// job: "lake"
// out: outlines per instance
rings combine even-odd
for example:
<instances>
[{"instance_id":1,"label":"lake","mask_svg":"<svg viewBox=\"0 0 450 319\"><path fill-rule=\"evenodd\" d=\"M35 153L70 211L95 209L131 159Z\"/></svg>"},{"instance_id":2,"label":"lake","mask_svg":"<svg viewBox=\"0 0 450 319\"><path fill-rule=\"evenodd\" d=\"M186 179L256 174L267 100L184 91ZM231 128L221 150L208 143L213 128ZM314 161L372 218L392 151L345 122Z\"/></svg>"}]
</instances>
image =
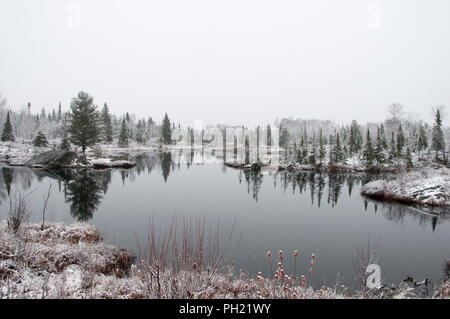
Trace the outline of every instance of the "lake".
<instances>
[{"instance_id":1,"label":"lake","mask_svg":"<svg viewBox=\"0 0 450 319\"><path fill-rule=\"evenodd\" d=\"M95 225L103 234L106 242L137 251L137 241L144 243L150 219L163 228L170 225L172 219L203 220L213 231L219 223L221 241L225 242L235 222L230 250L233 257L226 262L253 275L260 271L267 276L270 268L266 254L270 250L273 254L273 268L280 248L285 254L284 264L287 274L294 271L292 252L297 249L300 253L296 266L297 274L309 274L311 256L314 252L317 256L312 274L308 277L313 286L319 288L323 285L333 286L338 282L355 288L358 282L352 262L359 247L375 247L384 283L398 283L409 275L420 281L427 277L435 282L442 278L444 260L450 256L450 218L422 213L416 208L367 200L360 195L360 185L376 177L362 174L341 174L297 173L269 171L255 172L228 168L218 161L207 161L201 165L195 164L205 158L212 159L215 155L176 151L168 153L148 153L130 156L138 165L132 169L126 170L71 171L57 172L0 166L0 206L2 219L7 217L9 206L9 196L19 190L23 193L31 192L30 199L31 220L40 223L44 196L51 182L54 188L46 218L53 221L84 221ZM190 165L179 160L181 156L192 156L194 162Z\"/></svg>"}]
</instances>

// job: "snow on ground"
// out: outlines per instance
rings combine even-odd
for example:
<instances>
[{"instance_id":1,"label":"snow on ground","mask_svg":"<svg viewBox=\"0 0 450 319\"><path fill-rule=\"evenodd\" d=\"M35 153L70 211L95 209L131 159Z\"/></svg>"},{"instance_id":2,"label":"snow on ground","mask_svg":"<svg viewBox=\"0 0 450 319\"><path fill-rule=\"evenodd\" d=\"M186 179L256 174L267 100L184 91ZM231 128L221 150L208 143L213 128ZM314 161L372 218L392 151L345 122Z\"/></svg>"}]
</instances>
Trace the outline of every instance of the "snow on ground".
<instances>
[{"instance_id":1,"label":"snow on ground","mask_svg":"<svg viewBox=\"0 0 450 319\"><path fill-rule=\"evenodd\" d=\"M286 275L284 278L268 279L259 276L255 279L250 278L243 272L236 276L230 267L226 273L194 268L179 270L169 267L156 269L143 261L139 267L132 265L129 253L114 246L102 244L100 235L92 225L77 223L72 224L48 223L42 231L39 224L23 224L16 235L7 228L7 224L4 220L0 225L0 299L13 298L93 298L97 299L142 298L219 298L223 299L238 298L305 298L324 299L347 298L414 298L418 296L415 288L403 283L394 289L386 289L375 292L365 291L349 296L346 288L339 294L335 289L323 287L318 291L308 287L306 282L296 283L294 279ZM436 289L435 297L449 297L449 282Z\"/></svg>"},{"instance_id":2,"label":"snow on ground","mask_svg":"<svg viewBox=\"0 0 450 319\"><path fill-rule=\"evenodd\" d=\"M450 206L450 169L443 167L437 168L424 168L419 170L415 170L397 175L392 181L381 180L373 181L363 186L362 190L362 194L371 197L380 199L400 201L400 202L434 206Z\"/></svg>"}]
</instances>

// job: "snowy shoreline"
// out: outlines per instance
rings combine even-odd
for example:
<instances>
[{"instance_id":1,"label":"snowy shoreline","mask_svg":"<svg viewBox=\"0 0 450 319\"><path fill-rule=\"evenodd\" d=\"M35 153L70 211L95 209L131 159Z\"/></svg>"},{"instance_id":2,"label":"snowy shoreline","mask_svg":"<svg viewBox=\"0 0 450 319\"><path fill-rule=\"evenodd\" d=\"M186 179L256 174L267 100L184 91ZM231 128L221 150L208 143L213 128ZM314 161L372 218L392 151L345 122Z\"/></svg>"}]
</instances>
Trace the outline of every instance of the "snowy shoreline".
<instances>
[{"instance_id":1,"label":"snowy shoreline","mask_svg":"<svg viewBox=\"0 0 450 319\"><path fill-rule=\"evenodd\" d=\"M297 283L286 275L287 281L275 279L265 278L260 275L255 280L243 273L235 276L231 269L226 273L191 268L182 270L169 267L158 269L156 274L149 265L143 264L139 267L132 263L134 259L128 251L102 243L102 236L92 225L77 223L72 224L54 223L47 223L43 230L38 224L22 224L16 235L8 228L6 221L0 221L0 299L58 299L62 298L77 299L81 298L96 299L120 299L177 298L213 299L217 298L234 299L264 298L305 299L335 299L350 298L354 299L375 298L420 298L421 284L403 282L397 286L375 290L365 290L350 296L347 288L340 292L328 287L323 287L319 290L315 290L302 283ZM429 297L446 298L450 297L450 284L448 280L432 291Z\"/></svg>"},{"instance_id":2,"label":"snowy shoreline","mask_svg":"<svg viewBox=\"0 0 450 319\"><path fill-rule=\"evenodd\" d=\"M393 201L408 204L414 204L430 206L450 206L450 169L442 167L438 169L429 168L411 171L399 174L392 181L380 180L372 181L363 186L361 194L370 198L386 201Z\"/></svg>"}]
</instances>

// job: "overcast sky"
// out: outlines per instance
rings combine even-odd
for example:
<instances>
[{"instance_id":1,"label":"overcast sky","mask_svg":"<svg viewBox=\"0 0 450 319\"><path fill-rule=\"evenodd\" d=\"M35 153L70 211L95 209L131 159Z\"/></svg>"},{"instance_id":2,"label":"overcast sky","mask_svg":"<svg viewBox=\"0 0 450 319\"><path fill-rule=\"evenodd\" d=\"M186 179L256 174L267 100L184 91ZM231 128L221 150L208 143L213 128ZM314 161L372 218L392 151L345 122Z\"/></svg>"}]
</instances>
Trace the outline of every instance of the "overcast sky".
<instances>
[{"instance_id":1,"label":"overcast sky","mask_svg":"<svg viewBox=\"0 0 450 319\"><path fill-rule=\"evenodd\" d=\"M259 0L88 0L84 1L40 0L0 0L0 93L7 98L10 108L19 109L30 100L33 111L56 108L60 100L65 110L78 91L84 90L93 95L97 104L108 103L112 112L118 114L128 112L160 121L165 111L175 121L189 126L197 119L205 123L254 124L273 123L275 118L289 117L330 119L345 123L355 118L362 123L384 120L387 116L386 107L393 102L404 104L407 110L431 122L430 110L433 105L444 104L450 112L450 0L399 0L377 1L353 0L279 0L275 1ZM450 114L445 121L448 126Z\"/></svg>"}]
</instances>

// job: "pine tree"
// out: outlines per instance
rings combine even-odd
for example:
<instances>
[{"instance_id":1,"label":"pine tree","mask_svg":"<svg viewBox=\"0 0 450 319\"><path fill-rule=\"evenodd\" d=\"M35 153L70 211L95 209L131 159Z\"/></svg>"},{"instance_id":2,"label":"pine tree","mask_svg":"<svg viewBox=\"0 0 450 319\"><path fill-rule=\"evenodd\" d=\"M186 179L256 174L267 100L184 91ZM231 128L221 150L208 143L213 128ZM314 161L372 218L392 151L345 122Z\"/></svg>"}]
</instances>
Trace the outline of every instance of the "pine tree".
<instances>
[{"instance_id":1,"label":"pine tree","mask_svg":"<svg viewBox=\"0 0 450 319\"><path fill-rule=\"evenodd\" d=\"M285 147L285 149L288 145L289 137L289 132L287 128L285 127L280 127L280 131L279 142L280 147Z\"/></svg>"},{"instance_id":2,"label":"pine tree","mask_svg":"<svg viewBox=\"0 0 450 319\"><path fill-rule=\"evenodd\" d=\"M167 114L168 113L166 113L163 120L161 131L161 138L162 142L166 144L170 144L171 142L172 133L171 124L170 120Z\"/></svg>"},{"instance_id":3,"label":"pine tree","mask_svg":"<svg viewBox=\"0 0 450 319\"><path fill-rule=\"evenodd\" d=\"M397 156L398 158L402 158L403 156L403 149L405 145L405 138L403 132L403 130L401 124L399 124L397 139L397 147L396 145Z\"/></svg>"},{"instance_id":4,"label":"pine tree","mask_svg":"<svg viewBox=\"0 0 450 319\"><path fill-rule=\"evenodd\" d=\"M315 133L314 134L312 144L311 150L308 161L310 163L308 164L314 165L316 164L316 160L317 146L316 140Z\"/></svg>"},{"instance_id":5,"label":"pine tree","mask_svg":"<svg viewBox=\"0 0 450 319\"><path fill-rule=\"evenodd\" d=\"M62 111L61 102L59 102L58 111L57 120L60 121L62 120Z\"/></svg>"},{"instance_id":6,"label":"pine tree","mask_svg":"<svg viewBox=\"0 0 450 319\"><path fill-rule=\"evenodd\" d=\"M382 146L384 150L387 150L388 146L386 138L386 134L385 131L384 126L382 123L380 126L380 135Z\"/></svg>"},{"instance_id":7,"label":"pine tree","mask_svg":"<svg viewBox=\"0 0 450 319\"><path fill-rule=\"evenodd\" d=\"M128 139L128 131L125 118L124 120L123 118L119 136L118 143L119 147L128 147L129 144Z\"/></svg>"},{"instance_id":8,"label":"pine tree","mask_svg":"<svg viewBox=\"0 0 450 319\"><path fill-rule=\"evenodd\" d=\"M108 143L114 142L113 141L113 130L111 118L107 104L106 102L102 110L102 140Z\"/></svg>"},{"instance_id":9,"label":"pine tree","mask_svg":"<svg viewBox=\"0 0 450 319\"><path fill-rule=\"evenodd\" d=\"M368 128L367 133L365 148L363 153L363 157L366 164L366 166L371 166L373 163L374 158L374 154L371 140L370 133L369 129Z\"/></svg>"},{"instance_id":10,"label":"pine tree","mask_svg":"<svg viewBox=\"0 0 450 319\"><path fill-rule=\"evenodd\" d=\"M363 141L359 127L359 126L356 120L353 120L351 124L349 146L350 155L352 155L357 153L361 150Z\"/></svg>"},{"instance_id":11,"label":"pine tree","mask_svg":"<svg viewBox=\"0 0 450 319\"><path fill-rule=\"evenodd\" d=\"M437 109L435 118L435 122L433 126L432 133L432 149L435 150L436 155L436 159L438 159L438 152L441 151L443 152L445 148L445 142L444 135L442 129L442 123L440 111L441 110Z\"/></svg>"},{"instance_id":12,"label":"pine tree","mask_svg":"<svg viewBox=\"0 0 450 319\"><path fill-rule=\"evenodd\" d=\"M394 132L392 132L391 139L391 148L389 154L389 159L391 163L397 156L396 145L395 141L395 137Z\"/></svg>"},{"instance_id":13,"label":"pine tree","mask_svg":"<svg viewBox=\"0 0 450 319\"><path fill-rule=\"evenodd\" d=\"M412 168L413 166L412 156L411 151L409 147L407 147L406 162L406 164L408 168Z\"/></svg>"},{"instance_id":14,"label":"pine tree","mask_svg":"<svg viewBox=\"0 0 450 319\"><path fill-rule=\"evenodd\" d=\"M136 137L136 141L139 143L144 143L145 141L145 122L139 120L137 126Z\"/></svg>"},{"instance_id":15,"label":"pine tree","mask_svg":"<svg viewBox=\"0 0 450 319\"><path fill-rule=\"evenodd\" d=\"M271 127L270 124L267 124L267 149L269 150L271 149L272 141Z\"/></svg>"},{"instance_id":16,"label":"pine tree","mask_svg":"<svg viewBox=\"0 0 450 319\"><path fill-rule=\"evenodd\" d=\"M14 134L13 136L13 131L10 119L10 112L8 111L6 119L3 130L3 133L1 139L3 142L10 141L15 141Z\"/></svg>"},{"instance_id":17,"label":"pine tree","mask_svg":"<svg viewBox=\"0 0 450 319\"><path fill-rule=\"evenodd\" d=\"M70 142L68 138L66 130L64 130L60 146L58 147L62 150L63 150L67 151L71 149L70 144Z\"/></svg>"},{"instance_id":18,"label":"pine tree","mask_svg":"<svg viewBox=\"0 0 450 319\"><path fill-rule=\"evenodd\" d=\"M48 142L46 136L41 132L43 131L39 131L33 141L33 145L36 147L44 147L48 146Z\"/></svg>"},{"instance_id":19,"label":"pine tree","mask_svg":"<svg viewBox=\"0 0 450 319\"><path fill-rule=\"evenodd\" d=\"M97 108L93 102L93 97L82 91L78 93L77 98L73 98L70 106L71 110L70 119L70 124L68 130L72 143L82 147L83 156L87 147L95 144L99 139L99 116L97 112Z\"/></svg>"},{"instance_id":20,"label":"pine tree","mask_svg":"<svg viewBox=\"0 0 450 319\"><path fill-rule=\"evenodd\" d=\"M341 145L339 133L336 134L335 144L333 148L332 155L334 164L335 163L341 163L343 159L343 151Z\"/></svg>"},{"instance_id":21,"label":"pine tree","mask_svg":"<svg viewBox=\"0 0 450 319\"><path fill-rule=\"evenodd\" d=\"M421 123L419 130L419 134L417 146L419 153L419 157L421 156L421 152L428 148L428 142L425 130L423 125Z\"/></svg>"},{"instance_id":22,"label":"pine tree","mask_svg":"<svg viewBox=\"0 0 450 319\"><path fill-rule=\"evenodd\" d=\"M383 164L385 161L385 156L384 152L385 146L385 141L383 141L382 133L382 129L380 127L377 131L377 142L375 152L375 158L376 160L378 165Z\"/></svg>"},{"instance_id":23,"label":"pine tree","mask_svg":"<svg viewBox=\"0 0 450 319\"><path fill-rule=\"evenodd\" d=\"M323 133L322 129L320 129L319 138L319 156L320 164L322 164L325 158L326 154L325 145L323 137Z\"/></svg>"}]
</instances>

